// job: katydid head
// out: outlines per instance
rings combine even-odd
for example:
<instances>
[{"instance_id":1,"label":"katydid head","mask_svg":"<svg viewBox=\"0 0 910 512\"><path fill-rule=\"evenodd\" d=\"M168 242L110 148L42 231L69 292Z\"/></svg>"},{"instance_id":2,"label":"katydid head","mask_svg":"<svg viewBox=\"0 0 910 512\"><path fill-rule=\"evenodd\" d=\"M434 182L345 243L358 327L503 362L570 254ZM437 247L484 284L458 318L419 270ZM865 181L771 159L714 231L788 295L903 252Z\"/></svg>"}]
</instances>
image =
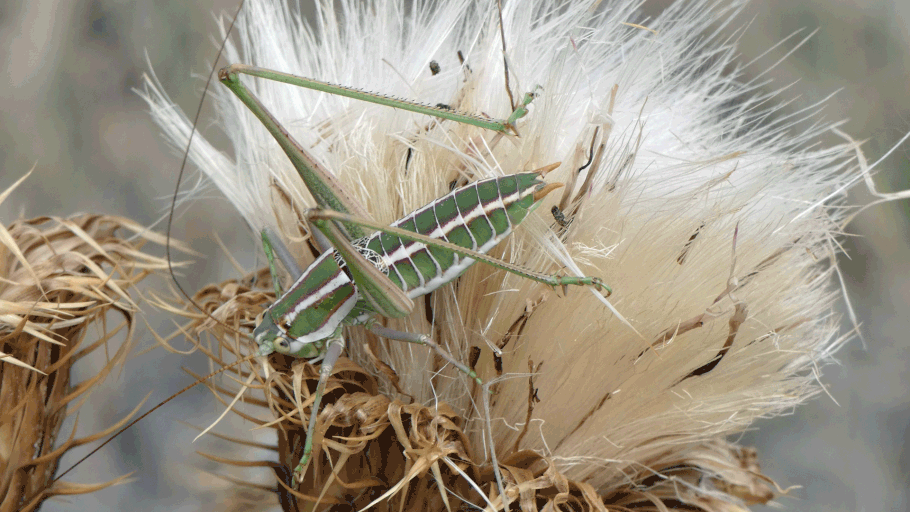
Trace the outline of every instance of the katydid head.
<instances>
[{"instance_id":1,"label":"katydid head","mask_svg":"<svg viewBox=\"0 0 910 512\"><path fill-rule=\"evenodd\" d=\"M324 339L311 340L307 337L294 339L280 327L276 324L272 317L272 310L267 310L253 332L253 336L258 346L258 356L267 356L274 352L301 358L311 359L323 355L325 347Z\"/></svg>"},{"instance_id":2,"label":"katydid head","mask_svg":"<svg viewBox=\"0 0 910 512\"><path fill-rule=\"evenodd\" d=\"M267 311L263 314L262 319L253 331L253 337L258 346L258 356L267 356L273 352L286 353L285 347L289 348L289 341L283 337L281 332L275 324L270 315L270 311Z\"/></svg>"}]
</instances>

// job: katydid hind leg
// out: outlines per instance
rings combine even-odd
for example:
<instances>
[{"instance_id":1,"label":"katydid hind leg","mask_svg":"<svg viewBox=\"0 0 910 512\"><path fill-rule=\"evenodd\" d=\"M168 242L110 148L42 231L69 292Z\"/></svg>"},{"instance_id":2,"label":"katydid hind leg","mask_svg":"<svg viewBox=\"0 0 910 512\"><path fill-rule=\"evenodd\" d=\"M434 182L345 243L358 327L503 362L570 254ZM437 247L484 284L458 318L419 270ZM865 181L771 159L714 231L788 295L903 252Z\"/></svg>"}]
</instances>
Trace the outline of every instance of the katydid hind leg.
<instances>
[{"instance_id":1,"label":"katydid hind leg","mask_svg":"<svg viewBox=\"0 0 910 512\"><path fill-rule=\"evenodd\" d=\"M224 68L219 73L219 78L223 84L229 88L249 109L272 135L289 159L318 205L324 208L355 214L359 216L367 216L365 210L353 199L351 195L332 174L325 170L290 134L258 98L243 85L236 73ZM341 228L348 241L362 237L364 233L362 229L352 224L344 224Z\"/></svg>"},{"instance_id":2,"label":"katydid hind leg","mask_svg":"<svg viewBox=\"0 0 910 512\"><path fill-rule=\"evenodd\" d=\"M522 103L511 112L507 120L493 119L450 109L443 105L428 105L381 94L374 93L269 69L241 64L233 64L222 69L219 74L222 80L236 80L237 75L243 74L354 99L449 120L498 132L515 132L514 123L527 113L527 105L535 98L535 93L527 93Z\"/></svg>"},{"instance_id":3,"label":"katydid hind leg","mask_svg":"<svg viewBox=\"0 0 910 512\"><path fill-rule=\"evenodd\" d=\"M399 331L385 327L379 324L373 319L366 324L367 329L377 335L389 339L405 342L419 344L427 346L433 349L442 358L473 379L479 384L484 384L477 375L475 371L460 362L447 351L439 345L430 337L426 335Z\"/></svg>"},{"instance_id":4,"label":"katydid hind leg","mask_svg":"<svg viewBox=\"0 0 910 512\"><path fill-rule=\"evenodd\" d=\"M344 260L346 267L357 287L360 296L369 303L373 311L389 318L398 318L409 315L414 310L414 303L403 290L395 285L383 271L378 268L376 264L370 261L352 244L343 238L338 223L311 219L307 216L309 220L328 238L335 248L336 252Z\"/></svg>"},{"instance_id":5,"label":"katydid hind leg","mask_svg":"<svg viewBox=\"0 0 910 512\"><path fill-rule=\"evenodd\" d=\"M386 226L366 219L360 219L344 213L324 210L310 210L307 215L310 220L341 221L356 224L371 229L390 234L405 240L411 240L450 251L461 256L467 257L522 277L554 287L583 286L589 286L599 291L605 291L607 297L613 292L599 277L587 276L562 276L539 273L470 249L414 232L390 226Z\"/></svg>"}]
</instances>

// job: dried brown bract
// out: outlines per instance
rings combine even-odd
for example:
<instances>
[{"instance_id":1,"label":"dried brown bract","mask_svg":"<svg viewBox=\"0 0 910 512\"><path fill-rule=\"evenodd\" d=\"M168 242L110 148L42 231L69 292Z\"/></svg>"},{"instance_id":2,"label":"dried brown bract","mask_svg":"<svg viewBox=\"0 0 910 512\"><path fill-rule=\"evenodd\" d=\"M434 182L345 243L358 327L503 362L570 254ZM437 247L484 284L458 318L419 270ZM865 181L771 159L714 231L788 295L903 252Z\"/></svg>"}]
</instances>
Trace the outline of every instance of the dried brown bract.
<instances>
[{"instance_id":1,"label":"dried brown bract","mask_svg":"<svg viewBox=\"0 0 910 512\"><path fill-rule=\"evenodd\" d=\"M318 417L314 453L304 481L298 486L288 468L293 468L301 458L319 367L284 355L271 355L268 361L245 370L231 369L243 389L212 386L225 406L242 391L242 400L257 411L231 409L253 423L277 431L277 444L267 447L243 438L219 437L245 447L269 449L275 456L264 460L232 460L209 453L208 458L238 468L271 468L278 478L277 487L269 488L233 477L235 498L251 493L273 492L284 510L359 510L371 505L373 510L467 510L479 504L500 511L503 505L491 466L475 448L464 429L469 422L442 401L428 406L391 399L382 390L376 374L388 379L389 368L376 367L371 373L345 357L336 364ZM577 510L581 511L666 510L742 511L729 500L733 495L746 504L765 503L774 497L775 484L760 472L755 451L717 440L680 448L672 447L655 454L632 479L605 489L566 477L553 458L514 446L498 449L499 461L512 510ZM255 319L274 298L267 287L270 283L267 268L243 278L205 287L192 298L211 316L203 315L181 300L169 307L190 320L179 332L201 334L207 341L198 345L220 366L245 352L245 336L255 326ZM536 390L530 377L527 402L532 416Z\"/></svg>"},{"instance_id":2,"label":"dried brown bract","mask_svg":"<svg viewBox=\"0 0 910 512\"><path fill-rule=\"evenodd\" d=\"M0 230L0 391L0 511L34 510L45 500L54 496L89 493L123 481L127 476L92 485L52 481L64 452L102 438L124 425L131 415L107 429L76 439L75 431L59 436L64 419L75 414L112 371L124 362L133 342L138 312L135 286L149 274L167 267L166 261L140 251L145 242L164 240L132 221L118 217L87 214L69 218L43 217L16 221ZM104 351L108 360L94 375L80 382L70 382L70 370L77 361L98 350ZM0 203L25 179L21 179L0 195ZM120 323L110 323L119 315Z\"/></svg>"}]
</instances>

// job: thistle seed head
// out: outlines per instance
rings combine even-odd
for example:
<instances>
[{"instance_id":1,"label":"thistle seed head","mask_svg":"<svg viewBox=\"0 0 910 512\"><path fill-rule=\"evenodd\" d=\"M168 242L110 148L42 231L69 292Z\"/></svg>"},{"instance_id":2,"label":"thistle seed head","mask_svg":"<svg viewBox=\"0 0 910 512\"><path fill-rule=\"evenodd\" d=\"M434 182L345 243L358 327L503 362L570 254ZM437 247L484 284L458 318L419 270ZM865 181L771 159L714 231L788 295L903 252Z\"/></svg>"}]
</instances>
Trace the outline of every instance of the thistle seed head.
<instances>
[{"instance_id":1,"label":"thistle seed head","mask_svg":"<svg viewBox=\"0 0 910 512\"><path fill-rule=\"evenodd\" d=\"M504 2L501 17L495 3L457 2L405 4L397 1L319 3L313 26L272 0L249 0L238 21L225 59L491 117L508 118L524 93L535 92L527 113L516 122L517 137L270 81L241 77L299 143L339 180L372 217L387 224L463 183L563 162L546 180L566 186L549 197L493 254L538 272L599 277L615 291L609 298L587 289L556 290L481 264L417 304L414 314L385 324L399 330L430 335L489 382L492 395L423 347L383 341L357 328L346 332L349 361L337 367L320 414L314 468L300 490L327 503L366 505L377 499L413 505L417 495L441 510L460 499L477 506L503 507L488 463L495 448L510 498L526 510L569 494L594 510L609 504L630 507L662 501L717 511L771 499L771 486L757 470L754 454L722 441L763 417L783 413L820 391L813 369L845 342L832 302L839 293L832 279L846 183L860 176L852 146L818 147L814 141L831 128L806 113L776 117L775 93L763 93L739 74L732 42L704 28L729 21L738 9L710 1L676 2L656 19L638 20L634 2ZM303 266L313 259L300 213L315 205L292 165L257 119L225 89L213 91L232 150L225 154L197 136L190 153L192 161L236 206L255 233L267 227L279 232ZM294 361L272 358L258 377L269 384L266 403L283 418L278 426L282 463L293 468L308 414L292 414L312 403L315 370L298 364L287 378L275 375ZM185 144L190 126L153 81L146 93L156 119L177 148ZM327 476L341 470L349 480Z\"/></svg>"}]
</instances>

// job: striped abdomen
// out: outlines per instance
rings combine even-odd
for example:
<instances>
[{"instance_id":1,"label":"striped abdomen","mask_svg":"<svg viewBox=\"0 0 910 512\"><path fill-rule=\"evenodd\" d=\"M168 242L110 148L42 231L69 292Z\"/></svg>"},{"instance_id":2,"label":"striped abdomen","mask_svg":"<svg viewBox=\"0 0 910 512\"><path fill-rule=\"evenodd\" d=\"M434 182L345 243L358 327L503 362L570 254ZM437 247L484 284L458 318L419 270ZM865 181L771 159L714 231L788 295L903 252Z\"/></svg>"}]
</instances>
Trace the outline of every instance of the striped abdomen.
<instances>
[{"instance_id":1,"label":"striped abdomen","mask_svg":"<svg viewBox=\"0 0 910 512\"><path fill-rule=\"evenodd\" d=\"M506 237L525 217L535 201L534 194L543 183L538 173L523 173L474 182L443 197L415 211L392 224L396 227L446 241L485 254ZM458 276L474 262L472 258L461 257L444 249L429 247L422 243L404 240L396 236L380 232L368 237L365 246L380 255L389 268L388 277L412 298L428 293Z\"/></svg>"}]
</instances>

